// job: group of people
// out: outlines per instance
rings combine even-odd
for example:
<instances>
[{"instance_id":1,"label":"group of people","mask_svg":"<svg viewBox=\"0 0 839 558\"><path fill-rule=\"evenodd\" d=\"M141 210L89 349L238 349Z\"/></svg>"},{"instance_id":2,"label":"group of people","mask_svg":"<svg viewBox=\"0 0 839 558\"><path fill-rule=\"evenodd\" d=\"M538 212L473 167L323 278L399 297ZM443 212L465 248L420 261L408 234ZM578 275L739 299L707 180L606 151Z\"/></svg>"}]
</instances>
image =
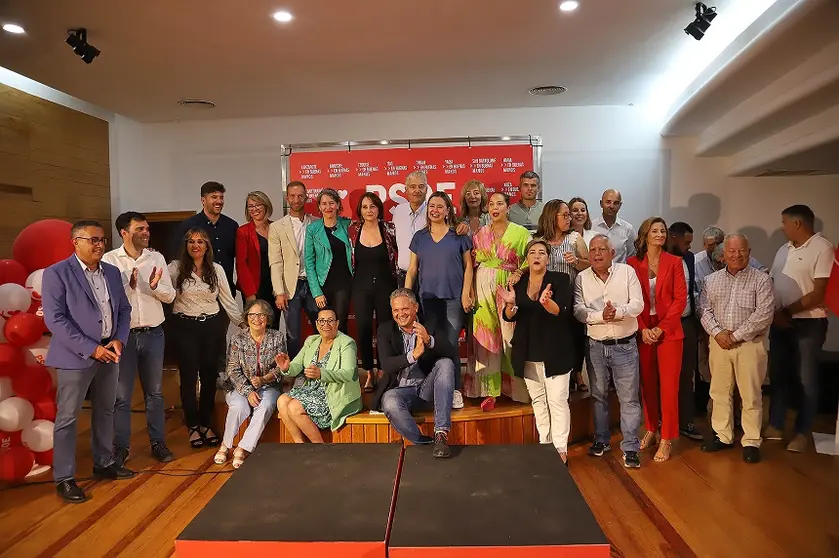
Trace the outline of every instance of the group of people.
<instances>
[{"instance_id":1,"label":"group of people","mask_svg":"<svg viewBox=\"0 0 839 558\"><path fill-rule=\"evenodd\" d=\"M790 242L779 250L770 276L757 269L744 236L706 229L703 253L693 256L691 226L652 217L636 228L619 217L621 193L608 189L600 200L602 215L591 219L585 199L539 201L539 176L531 170L520 176L521 200L513 205L505 193L489 193L477 179L463 186L459 215L446 192L429 193L426 174L414 171L405 178L405 197L388 222L381 199L369 191L359 199L353 220L341 216L343 200L335 190L323 189L317 196L319 220L305 213L307 186L297 180L286 185L287 215L272 222L273 203L262 191L246 195L244 226L223 214L225 186L211 181L201 187L202 210L182 223L175 237L177 257L169 263L149 246L149 225L142 213L125 212L114 223L124 243L106 255L104 227L93 221L76 222L71 232L76 254L44 272L44 318L54 338L46 363L59 369L58 408L55 429L55 478L59 495L74 503L87 498L74 481L76 418L88 390L93 412L94 475L110 478L129 478L130 406L136 376L142 385L152 454L163 463L175 457L165 444L162 388L164 304L171 304L183 410L192 447L218 447L214 462L239 467L253 450L276 409L294 442L322 442L321 429L340 429L347 417L362 410L361 391L372 392L371 412L383 412L397 431L411 443L431 443L434 456L447 457L452 408L463 407L463 393L489 411L501 395L532 404L541 443L552 443L565 462L570 425L569 392L592 389L596 435L588 454L601 457L609 449L608 390L612 382L621 405L622 448L626 467L640 467L639 451L658 445L655 461L666 461L679 434L702 439L693 423L694 373L711 383L713 439L702 448L710 452L733 444L731 401L735 383L743 400L744 459L759 461L761 413L760 387L766 371L765 339L772 324L773 393L768 440L782 436L789 394L800 377L805 399L788 449L801 452L816 408L818 355L827 330L822 300L833 257L833 245L813 230L813 213L804 205L783 212L783 228ZM212 429L216 389L224 389L228 410L221 439ZM434 408L434 436L423 436L410 413L420 407ZM462 375L457 340L466 329L467 367ZM355 341L346 333L351 303L359 331ZM318 332L302 340L302 320L309 319ZM249 426L236 447L233 440L248 417ZM228 324L242 328L227 343ZM642 403L646 433L638 440ZM281 313L285 315L285 335L277 330ZM235 298L237 287L242 293L243 310ZM360 383L357 357L366 376ZM582 379L585 362L590 388ZM284 377L293 385L284 394Z\"/></svg>"}]
</instances>

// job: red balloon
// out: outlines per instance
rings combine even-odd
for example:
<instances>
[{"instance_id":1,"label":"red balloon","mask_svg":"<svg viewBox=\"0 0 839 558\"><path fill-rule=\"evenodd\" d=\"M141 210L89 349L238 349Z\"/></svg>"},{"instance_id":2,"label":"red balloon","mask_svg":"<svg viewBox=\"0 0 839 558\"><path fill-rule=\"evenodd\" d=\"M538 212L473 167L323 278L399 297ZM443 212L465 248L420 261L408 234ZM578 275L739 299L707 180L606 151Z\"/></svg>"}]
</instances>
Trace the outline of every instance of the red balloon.
<instances>
[{"instance_id":1,"label":"red balloon","mask_svg":"<svg viewBox=\"0 0 839 558\"><path fill-rule=\"evenodd\" d=\"M4 376L13 378L20 373L25 365L25 358L23 352L19 348L7 343L0 343L0 377Z\"/></svg>"},{"instance_id":2,"label":"red balloon","mask_svg":"<svg viewBox=\"0 0 839 558\"><path fill-rule=\"evenodd\" d=\"M13 246L14 259L22 265L29 274L40 269L44 269L57 262L68 258L74 251L71 236L72 223L57 219L45 219L31 224L24 228L15 239Z\"/></svg>"},{"instance_id":3,"label":"red balloon","mask_svg":"<svg viewBox=\"0 0 839 558\"><path fill-rule=\"evenodd\" d=\"M43 335L44 320L35 314L23 313L19 313L11 317L6 321L3 332L8 343L21 348L31 345L39 341Z\"/></svg>"},{"instance_id":4,"label":"red balloon","mask_svg":"<svg viewBox=\"0 0 839 558\"><path fill-rule=\"evenodd\" d=\"M28 365L24 367L23 371L12 378L12 389L16 395L31 402L40 400L46 396L52 387L52 378L44 365Z\"/></svg>"},{"instance_id":5,"label":"red balloon","mask_svg":"<svg viewBox=\"0 0 839 558\"><path fill-rule=\"evenodd\" d=\"M54 390L50 390L45 396L35 401L30 401L34 408L34 420L41 419L53 422L55 421L57 410L55 395Z\"/></svg>"},{"instance_id":6,"label":"red balloon","mask_svg":"<svg viewBox=\"0 0 839 558\"><path fill-rule=\"evenodd\" d=\"M0 454L0 480L7 482L19 482L24 480L27 474L31 471L35 461L35 457L32 451L25 447L20 446L11 448L7 451Z\"/></svg>"},{"instance_id":7,"label":"red balloon","mask_svg":"<svg viewBox=\"0 0 839 558\"><path fill-rule=\"evenodd\" d=\"M1 431L0 429L0 453L8 450L14 447L22 446L22 431L11 432Z\"/></svg>"},{"instance_id":8,"label":"red balloon","mask_svg":"<svg viewBox=\"0 0 839 558\"><path fill-rule=\"evenodd\" d=\"M24 286L28 275L25 267L20 263L14 260L8 259L0 259L0 285L8 283L13 283Z\"/></svg>"},{"instance_id":9,"label":"red balloon","mask_svg":"<svg viewBox=\"0 0 839 558\"><path fill-rule=\"evenodd\" d=\"M34 452L35 462L40 465L47 466L53 466L53 448L43 452Z\"/></svg>"}]
</instances>

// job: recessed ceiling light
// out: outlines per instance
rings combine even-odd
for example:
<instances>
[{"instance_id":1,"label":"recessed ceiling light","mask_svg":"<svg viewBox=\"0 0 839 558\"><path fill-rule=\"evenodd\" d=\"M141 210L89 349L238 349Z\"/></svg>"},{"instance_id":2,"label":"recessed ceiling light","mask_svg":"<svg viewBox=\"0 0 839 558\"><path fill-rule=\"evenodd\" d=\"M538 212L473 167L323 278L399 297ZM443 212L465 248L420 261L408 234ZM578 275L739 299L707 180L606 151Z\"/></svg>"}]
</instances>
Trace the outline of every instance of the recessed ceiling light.
<instances>
[{"instance_id":1,"label":"recessed ceiling light","mask_svg":"<svg viewBox=\"0 0 839 558\"><path fill-rule=\"evenodd\" d=\"M389 143L389 141L387 140L380 140L379 144L380 143L382 145L388 145Z\"/></svg>"},{"instance_id":2,"label":"recessed ceiling light","mask_svg":"<svg viewBox=\"0 0 839 558\"><path fill-rule=\"evenodd\" d=\"M271 16L278 22L283 23L287 23L293 21L293 16L290 12L282 10L276 12Z\"/></svg>"},{"instance_id":3,"label":"recessed ceiling light","mask_svg":"<svg viewBox=\"0 0 839 558\"><path fill-rule=\"evenodd\" d=\"M576 10L579 6L579 2L574 0L566 0L559 3L559 10L565 12L571 12Z\"/></svg>"},{"instance_id":4,"label":"recessed ceiling light","mask_svg":"<svg viewBox=\"0 0 839 558\"><path fill-rule=\"evenodd\" d=\"M503 136L502 139L502 141L510 141L510 136Z\"/></svg>"},{"instance_id":5,"label":"recessed ceiling light","mask_svg":"<svg viewBox=\"0 0 839 558\"><path fill-rule=\"evenodd\" d=\"M555 85L551 85L549 86L542 86L531 88L529 91L530 94L534 96L545 96L558 95L563 93L567 91L567 87Z\"/></svg>"},{"instance_id":6,"label":"recessed ceiling light","mask_svg":"<svg viewBox=\"0 0 839 558\"><path fill-rule=\"evenodd\" d=\"M25 33L24 28L16 24L8 23L3 25L3 30L10 33L17 34L21 34Z\"/></svg>"}]
</instances>

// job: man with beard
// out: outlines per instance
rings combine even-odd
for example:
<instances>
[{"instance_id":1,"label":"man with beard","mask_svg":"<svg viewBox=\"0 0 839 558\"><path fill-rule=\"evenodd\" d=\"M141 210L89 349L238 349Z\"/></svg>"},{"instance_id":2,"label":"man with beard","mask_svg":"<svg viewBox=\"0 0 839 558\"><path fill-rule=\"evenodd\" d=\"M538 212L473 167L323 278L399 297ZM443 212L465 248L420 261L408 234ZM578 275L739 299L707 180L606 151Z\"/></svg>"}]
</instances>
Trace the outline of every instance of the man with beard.
<instances>
[{"instance_id":1,"label":"man with beard","mask_svg":"<svg viewBox=\"0 0 839 558\"><path fill-rule=\"evenodd\" d=\"M604 191L601 200L602 216L592 219L592 231L596 234L606 235L615 251L614 262L619 263L626 263L627 258L635 254L634 242L636 238L636 232L633 225L617 216L622 206L622 197L619 191L612 189Z\"/></svg>"},{"instance_id":2,"label":"man with beard","mask_svg":"<svg viewBox=\"0 0 839 558\"><path fill-rule=\"evenodd\" d=\"M139 376L144 395L146 419L153 456L161 462L171 462L175 457L165 444L164 427L165 418L162 384L165 338L161 325L165 318L162 303L171 303L176 297L164 256L158 252L148 250L150 234L149 224L143 214L131 211L119 215L114 224L123 241L123 246L104 254L103 261L119 268L126 295L132 308L129 337L120 362L116 402L114 409L114 448L116 464L123 466L128 459L131 430L131 405L135 378Z\"/></svg>"}]
</instances>

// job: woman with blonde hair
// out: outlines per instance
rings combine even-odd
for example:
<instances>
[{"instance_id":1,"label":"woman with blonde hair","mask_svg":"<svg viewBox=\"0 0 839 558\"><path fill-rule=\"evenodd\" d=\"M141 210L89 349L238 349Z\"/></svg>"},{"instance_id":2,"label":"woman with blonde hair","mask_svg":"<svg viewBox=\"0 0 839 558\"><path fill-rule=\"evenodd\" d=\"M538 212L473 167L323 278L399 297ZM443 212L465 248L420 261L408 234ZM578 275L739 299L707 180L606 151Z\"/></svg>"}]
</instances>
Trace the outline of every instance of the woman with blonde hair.
<instances>
[{"instance_id":1,"label":"woman with blonde hair","mask_svg":"<svg viewBox=\"0 0 839 558\"><path fill-rule=\"evenodd\" d=\"M245 204L246 223L240 226L237 230L235 248L238 285L244 300L248 302L257 299L273 301L273 296L268 253L268 233L273 207L271 202L267 195L260 191L254 191L247 194ZM272 322L269 327L275 326Z\"/></svg>"},{"instance_id":2,"label":"woman with blonde hair","mask_svg":"<svg viewBox=\"0 0 839 558\"><path fill-rule=\"evenodd\" d=\"M480 228L490 223L489 213L487 208L488 202L488 196L484 185L481 181L474 179L470 179L465 183L461 192L460 207L460 215L457 222L468 224L470 228L470 235L476 234Z\"/></svg>"},{"instance_id":3,"label":"woman with blonde hair","mask_svg":"<svg viewBox=\"0 0 839 558\"><path fill-rule=\"evenodd\" d=\"M682 329L681 316L687 304L687 281L684 260L663 250L669 236L666 223L662 217L651 217L644 221L639 228L635 246L636 254L627 260L627 264L633 267L641 284L645 308L638 317L638 345L641 379L641 392L647 433L642 438L640 450L660 444L654 460L662 463L670 458L673 442L679 435L678 399L684 335Z\"/></svg>"}]
</instances>

